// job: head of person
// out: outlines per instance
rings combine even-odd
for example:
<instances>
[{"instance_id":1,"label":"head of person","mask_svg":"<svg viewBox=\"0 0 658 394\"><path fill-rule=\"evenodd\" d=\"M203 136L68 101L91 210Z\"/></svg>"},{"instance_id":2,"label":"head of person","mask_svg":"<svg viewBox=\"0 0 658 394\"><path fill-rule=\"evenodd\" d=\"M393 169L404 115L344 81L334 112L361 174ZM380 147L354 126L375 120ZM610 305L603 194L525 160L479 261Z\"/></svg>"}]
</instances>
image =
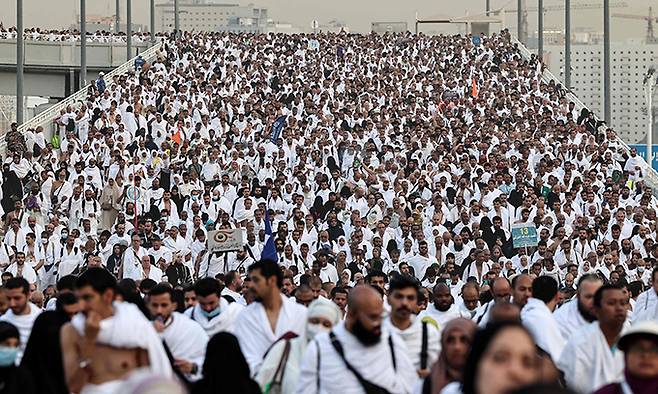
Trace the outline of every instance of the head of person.
<instances>
[{"instance_id":1,"label":"head of person","mask_svg":"<svg viewBox=\"0 0 658 394\"><path fill-rule=\"evenodd\" d=\"M371 269L366 277L366 283L372 286L376 286L384 290L387 278L386 274L384 274L381 270Z\"/></svg>"},{"instance_id":2,"label":"head of person","mask_svg":"<svg viewBox=\"0 0 658 394\"><path fill-rule=\"evenodd\" d=\"M596 274L585 274L578 280L577 291L577 303L578 311L585 320L592 323L596 318L594 311L594 296L598 289L603 286L603 282Z\"/></svg>"},{"instance_id":3,"label":"head of person","mask_svg":"<svg viewBox=\"0 0 658 394\"><path fill-rule=\"evenodd\" d=\"M109 310L117 294L117 282L113 275L108 271L102 268L89 268L76 279L76 295L81 301L82 307L82 311L85 315L92 311L97 312L101 312Z\"/></svg>"},{"instance_id":4,"label":"head of person","mask_svg":"<svg viewBox=\"0 0 658 394\"><path fill-rule=\"evenodd\" d=\"M648 320L638 322L631 326L618 341L618 348L624 352L625 362L625 372L627 376L627 380L639 380L647 383L652 382L655 388L658 384L658 322Z\"/></svg>"},{"instance_id":5,"label":"head of person","mask_svg":"<svg viewBox=\"0 0 658 394\"><path fill-rule=\"evenodd\" d=\"M5 285L7 300L10 308L14 315L20 315L28 313L28 303L30 291L30 285L27 280L21 277L13 277L6 281Z\"/></svg>"},{"instance_id":6,"label":"head of person","mask_svg":"<svg viewBox=\"0 0 658 394\"><path fill-rule=\"evenodd\" d=\"M196 300L202 313L209 319L210 319L220 314L221 310L221 291L222 291L220 283L215 278L204 278L197 281L194 287L194 291L196 295Z\"/></svg>"},{"instance_id":7,"label":"head of person","mask_svg":"<svg viewBox=\"0 0 658 394\"><path fill-rule=\"evenodd\" d=\"M18 349L20 338L18 329L11 323L2 321L0 324L0 369L10 367L14 365L18 353Z\"/></svg>"},{"instance_id":8,"label":"head of person","mask_svg":"<svg viewBox=\"0 0 658 394\"><path fill-rule=\"evenodd\" d=\"M490 324L476 332L464 369L462 392L466 394L502 394L536 382L539 378L539 363L533 338L530 334L520 323L508 322L499 322Z\"/></svg>"},{"instance_id":9,"label":"head of person","mask_svg":"<svg viewBox=\"0 0 658 394\"><path fill-rule=\"evenodd\" d=\"M540 300L546 304L549 308L549 309L553 310L557 304L558 294L558 283L553 277L544 275L537 278L532 282L532 292L533 298Z\"/></svg>"},{"instance_id":10,"label":"head of person","mask_svg":"<svg viewBox=\"0 0 658 394\"><path fill-rule=\"evenodd\" d=\"M262 300L279 296L281 288L283 284L283 275L277 264L273 261L269 260L260 260L249 266L248 271L249 277L251 281L251 288L255 291L258 300Z\"/></svg>"},{"instance_id":11,"label":"head of person","mask_svg":"<svg viewBox=\"0 0 658 394\"><path fill-rule=\"evenodd\" d=\"M226 392L245 393L251 391L250 370L245 358L240 348L239 342L235 336L226 332L220 332L212 337L208 342L206 349L206 355L202 369L204 388L209 392Z\"/></svg>"},{"instance_id":12,"label":"head of person","mask_svg":"<svg viewBox=\"0 0 658 394\"><path fill-rule=\"evenodd\" d=\"M389 284L388 302L391 307L391 317L393 321L400 322L405 322L409 320L412 314L416 312L419 287L419 285L416 279L408 275L394 275Z\"/></svg>"},{"instance_id":13,"label":"head of person","mask_svg":"<svg viewBox=\"0 0 658 394\"><path fill-rule=\"evenodd\" d=\"M463 318L458 318L452 320L445 325L441 335L441 352L437 361L432 368L432 388L431 393L439 392L449 383L455 381L461 381L466 361L477 326L472 320Z\"/></svg>"},{"instance_id":14,"label":"head of person","mask_svg":"<svg viewBox=\"0 0 658 394\"><path fill-rule=\"evenodd\" d=\"M500 302L496 302L490 309L490 313L489 322L520 322L521 320L520 316L521 308L516 304L509 302L502 301Z\"/></svg>"},{"instance_id":15,"label":"head of person","mask_svg":"<svg viewBox=\"0 0 658 394\"><path fill-rule=\"evenodd\" d=\"M332 302L333 302L338 306L341 311L345 311L345 307L347 306L348 291L345 287L337 286L332 289L330 294Z\"/></svg>"},{"instance_id":16,"label":"head of person","mask_svg":"<svg viewBox=\"0 0 658 394\"><path fill-rule=\"evenodd\" d=\"M341 312L336 304L326 299L321 298L311 302L307 309L306 338L309 341L315 337L318 333L331 331L332 327L339 323L341 318Z\"/></svg>"},{"instance_id":17,"label":"head of person","mask_svg":"<svg viewBox=\"0 0 658 394\"><path fill-rule=\"evenodd\" d=\"M197 304L196 295L194 288L195 287L188 287L183 290L184 294L184 297L185 309L192 307L193 307Z\"/></svg>"},{"instance_id":18,"label":"head of person","mask_svg":"<svg viewBox=\"0 0 658 394\"><path fill-rule=\"evenodd\" d=\"M621 330L627 316L628 296L622 287L614 284L607 284L600 287L596 292L593 299L594 309L594 313L601 326L613 327Z\"/></svg>"},{"instance_id":19,"label":"head of person","mask_svg":"<svg viewBox=\"0 0 658 394\"><path fill-rule=\"evenodd\" d=\"M437 310L444 312L448 310L453 305L454 299L451 293L450 289L448 285L444 283L439 283L434 286L433 291L434 305Z\"/></svg>"},{"instance_id":20,"label":"head of person","mask_svg":"<svg viewBox=\"0 0 658 394\"><path fill-rule=\"evenodd\" d=\"M493 298L495 302L499 302L503 301L505 302L509 302L512 295L512 288L510 284L508 279L503 277L497 277L492 281L491 286L491 291Z\"/></svg>"},{"instance_id":21,"label":"head of person","mask_svg":"<svg viewBox=\"0 0 658 394\"><path fill-rule=\"evenodd\" d=\"M532 297L532 284L533 280L529 275L525 274L519 274L512 279L512 296L513 302L521 308L526 305L528 298Z\"/></svg>"},{"instance_id":22,"label":"head of person","mask_svg":"<svg viewBox=\"0 0 658 394\"><path fill-rule=\"evenodd\" d=\"M65 292L58 295L56 302L56 310L62 314L66 315L69 320L75 315L81 311L81 304L79 299L74 293L70 292Z\"/></svg>"},{"instance_id":23,"label":"head of person","mask_svg":"<svg viewBox=\"0 0 658 394\"><path fill-rule=\"evenodd\" d=\"M297 303L308 307L315 298L314 293L310 286L305 284L301 284L295 291L294 296L295 294L295 299Z\"/></svg>"},{"instance_id":24,"label":"head of person","mask_svg":"<svg viewBox=\"0 0 658 394\"><path fill-rule=\"evenodd\" d=\"M381 333L383 309L383 301L380 293L372 287L368 285L359 285L350 291L348 298L348 310L345 321L345 327L350 332L365 346L372 346L378 343L381 338Z\"/></svg>"},{"instance_id":25,"label":"head of person","mask_svg":"<svg viewBox=\"0 0 658 394\"><path fill-rule=\"evenodd\" d=\"M153 287L150 291L148 298L148 307L151 315L154 319L158 319L164 322L168 320L171 315L177 308L177 303L175 300L174 290L169 284L161 283Z\"/></svg>"},{"instance_id":26,"label":"head of person","mask_svg":"<svg viewBox=\"0 0 658 394\"><path fill-rule=\"evenodd\" d=\"M308 286L312 292L313 299L318 299L322 290L322 281L319 276L314 276L310 277L308 282Z\"/></svg>"}]
</instances>

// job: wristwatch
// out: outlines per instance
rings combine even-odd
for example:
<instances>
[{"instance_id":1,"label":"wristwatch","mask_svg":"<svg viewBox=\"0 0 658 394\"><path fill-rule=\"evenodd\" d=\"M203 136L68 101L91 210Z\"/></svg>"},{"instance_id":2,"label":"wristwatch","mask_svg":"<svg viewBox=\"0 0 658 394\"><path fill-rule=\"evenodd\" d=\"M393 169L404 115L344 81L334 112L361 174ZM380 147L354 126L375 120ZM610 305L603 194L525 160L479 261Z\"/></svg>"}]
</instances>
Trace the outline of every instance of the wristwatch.
<instances>
[{"instance_id":1,"label":"wristwatch","mask_svg":"<svg viewBox=\"0 0 658 394\"><path fill-rule=\"evenodd\" d=\"M89 358L85 358L81 360L80 360L79 364L79 368L82 369L84 369L88 367L91 363L91 359Z\"/></svg>"}]
</instances>

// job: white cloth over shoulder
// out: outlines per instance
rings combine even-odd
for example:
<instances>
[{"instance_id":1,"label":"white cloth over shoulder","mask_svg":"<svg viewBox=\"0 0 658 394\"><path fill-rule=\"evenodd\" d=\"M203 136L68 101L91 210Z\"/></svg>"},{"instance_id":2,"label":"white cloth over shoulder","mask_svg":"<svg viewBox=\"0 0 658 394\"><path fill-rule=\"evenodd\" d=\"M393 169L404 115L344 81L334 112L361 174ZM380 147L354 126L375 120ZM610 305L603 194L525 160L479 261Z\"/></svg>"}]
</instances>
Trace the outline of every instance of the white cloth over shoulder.
<instances>
[{"instance_id":1,"label":"white cloth over shoulder","mask_svg":"<svg viewBox=\"0 0 658 394\"><path fill-rule=\"evenodd\" d=\"M567 302L553 312L553 316L557 324L564 341L568 340L572 333L577 331L590 323L584 319L578 308L578 301L575 297L573 300Z\"/></svg>"},{"instance_id":2,"label":"white cloth over shoulder","mask_svg":"<svg viewBox=\"0 0 658 394\"><path fill-rule=\"evenodd\" d=\"M274 342L284 334L290 331L300 336L304 335L306 323L306 308L281 294L282 303L275 329L273 332L264 307L260 302L255 302L244 308L238 317L235 324L235 334L239 341L241 349L250 368L252 376L255 376L258 371L263 360L264 355Z\"/></svg>"},{"instance_id":3,"label":"white cloth over shoulder","mask_svg":"<svg viewBox=\"0 0 658 394\"><path fill-rule=\"evenodd\" d=\"M204 329L186 316L175 311L172 315L172 322L160 333L160 337L164 340L171 352L174 360L183 360L197 364L199 372L195 375L185 375L190 381L195 381L201 378L201 368L204 362L207 344L209 339Z\"/></svg>"},{"instance_id":4,"label":"white cloth over shoulder","mask_svg":"<svg viewBox=\"0 0 658 394\"><path fill-rule=\"evenodd\" d=\"M611 349L597 322L593 322L574 333L567 342L566 349L562 354L556 365L564 374L565 380L569 388L579 393L588 394L607 384L618 382L623 378L624 358L623 352L615 348Z\"/></svg>"},{"instance_id":5,"label":"white cloth over shoulder","mask_svg":"<svg viewBox=\"0 0 658 394\"><path fill-rule=\"evenodd\" d=\"M234 326L237 318L244 308L237 303L230 303L222 297L220 297L220 314L210 319L208 319L202 310L199 304L186 310L184 314L202 327L206 332L208 337L211 337L217 333L222 332L234 333Z\"/></svg>"},{"instance_id":6,"label":"white cloth over shoulder","mask_svg":"<svg viewBox=\"0 0 658 394\"><path fill-rule=\"evenodd\" d=\"M41 312L41 309L28 301L28 306L30 310L29 314L25 315L15 315L11 309L8 309L6 313L0 317L0 321L4 321L12 324L19 330L20 341L19 348L16 360L16 365L20 364L24 351L32 329L34 322Z\"/></svg>"},{"instance_id":7,"label":"white cloth over shoulder","mask_svg":"<svg viewBox=\"0 0 658 394\"><path fill-rule=\"evenodd\" d=\"M454 319L461 317L470 318L470 315L463 313L457 305L453 303L448 310L443 312L438 310L433 304L428 305L427 308L418 315L418 319L422 320L427 317L431 318L433 320L437 323L437 327L440 334L447 323Z\"/></svg>"},{"instance_id":8,"label":"white cloth over shoulder","mask_svg":"<svg viewBox=\"0 0 658 394\"><path fill-rule=\"evenodd\" d=\"M348 332L342 322L334 328L334 334L342 346L345 358L361 375L364 379L381 387L393 394L410 393L417 378L416 372L406 353L404 342L395 334L383 327L380 342L372 346L364 346L354 335ZM316 336L314 340L309 343L305 354L302 360L300 379L297 390L297 394L327 394L338 393L342 394L363 393L363 388L355 376L346 366L344 361L333 347L328 333L321 333ZM392 336L393 353L389 344L389 336ZM395 367L392 359L394 353ZM319 373L319 390L317 389ZM318 361L318 345L320 355Z\"/></svg>"},{"instance_id":9,"label":"white cloth over shoulder","mask_svg":"<svg viewBox=\"0 0 658 394\"><path fill-rule=\"evenodd\" d=\"M533 298L529 298L521 313L522 324L528 329L534 338L536 345L544 351L549 354L554 362L558 360L564 348L566 341L563 337L555 320L553 314L543 301Z\"/></svg>"},{"instance_id":10,"label":"white cloth over shoulder","mask_svg":"<svg viewBox=\"0 0 658 394\"><path fill-rule=\"evenodd\" d=\"M393 325L389 318L384 321L384 325L392 332L396 334L402 339L406 346L408 355L415 369L417 370L421 369L421 358L423 331L423 323L419 317L412 317L413 319L411 326L404 330L399 329ZM438 358L441 349L440 336L438 329L433 325L429 323L425 323L427 328L427 361L426 368L430 368Z\"/></svg>"},{"instance_id":11,"label":"white cloth over shoulder","mask_svg":"<svg viewBox=\"0 0 658 394\"><path fill-rule=\"evenodd\" d=\"M634 309L630 320L633 324L640 321L649 320L658 320L658 296L654 288L649 288L648 290L640 294L636 301Z\"/></svg>"},{"instance_id":12,"label":"white cloth over shoulder","mask_svg":"<svg viewBox=\"0 0 658 394\"><path fill-rule=\"evenodd\" d=\"M114 313L111 317L101 320L99 333L96 342L105 345L117 348L134 349L139 348L147 351L149 359L149 369L153 372L168 377L173 376L173 372L161 340L151 323L144 316L135 305L123 302L113 302ZM84 335L86 316L80 312L72 318L71 323L80 335Z\"/></svg>"}]
</instances>

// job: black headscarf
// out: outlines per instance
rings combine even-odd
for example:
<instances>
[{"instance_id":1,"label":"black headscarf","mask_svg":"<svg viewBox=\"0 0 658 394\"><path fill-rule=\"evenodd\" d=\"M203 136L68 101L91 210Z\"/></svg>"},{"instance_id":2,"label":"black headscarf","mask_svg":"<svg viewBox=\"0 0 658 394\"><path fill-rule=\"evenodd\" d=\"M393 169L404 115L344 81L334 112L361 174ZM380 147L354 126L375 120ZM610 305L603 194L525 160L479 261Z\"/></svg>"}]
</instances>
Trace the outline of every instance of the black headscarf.
<instances>
[{"instance_id":1,"label":"black headscarf","mask_svg":"<svg viewBox=\"0 0 658 394\"><path fill-rule=\"evenodd\" d=\"M229 333L221 332L212 337L208 343L206 351L206 357L203 366L203 378L194 385L191 394L206 394L225 393L260 394L261 392L257 383L250 378L250 372L249 367L240 349L239 344L235 336Z\"/></svg>"}]
</instances>

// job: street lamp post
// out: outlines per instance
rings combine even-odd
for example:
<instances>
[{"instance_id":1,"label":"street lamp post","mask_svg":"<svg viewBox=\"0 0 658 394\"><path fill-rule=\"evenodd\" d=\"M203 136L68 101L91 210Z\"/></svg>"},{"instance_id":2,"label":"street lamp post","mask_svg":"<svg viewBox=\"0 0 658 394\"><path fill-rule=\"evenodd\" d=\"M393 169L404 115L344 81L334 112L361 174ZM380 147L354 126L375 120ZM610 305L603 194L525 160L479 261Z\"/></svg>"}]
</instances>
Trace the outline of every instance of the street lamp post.
<instances>
[{"instance_id":1,"label":"street lamp post","mask_svg":"<svg viewBox=\"0 0 658 394\"><path fill-rule=\"evenodd\" d=\"M24 98L23 94L24 62L23 25L23 0L17 0L17 24L16 22L17 30L17 69L16 80L17 78L16 87L16 121L19 125L23 123L23 117L24 119L23 110Z\"/></svg>"},{"instance_id":2,"label":"street lamp post","mask_svg":"<svg viewBox=\"0 0 658 394\"><path fill-rule=\"evenodd\" d=\"M87 70L86 47L86 0L80 0L80 29L81 43L80 50L81 48L80 59L80 89L84 88L86 86Z\"/></svg>"},{"instance_id":3,"label":"street lamp post","mask_svg":"<svg viewBox=\"0 0 658 394\"><path fill-rule=\"evenodd\" d=\"M650 67L645 76L643 82L645 89L647 104L648 124L646 140L646 160L650 168L652 168L653 162L653 151L652 147L653 127L653 119L652 102L653 90L656 84L656 80L654 77L655 71L655 67Z\"/></svg>"}]
</instances>

